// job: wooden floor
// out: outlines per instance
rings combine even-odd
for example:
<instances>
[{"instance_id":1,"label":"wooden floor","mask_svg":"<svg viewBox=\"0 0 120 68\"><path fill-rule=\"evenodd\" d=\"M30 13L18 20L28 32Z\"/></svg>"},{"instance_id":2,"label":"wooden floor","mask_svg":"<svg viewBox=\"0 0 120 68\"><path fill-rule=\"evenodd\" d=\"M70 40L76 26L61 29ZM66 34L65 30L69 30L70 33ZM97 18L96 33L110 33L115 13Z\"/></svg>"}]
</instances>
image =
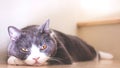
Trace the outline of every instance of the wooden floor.
<instances>
[{"instance_id":1,"label":"wooden floor","mask_svg":"<svg viewBox=\"0 0 120 68\"><path fill-rule=\"evenodd\" d=\"M4 64L0 64L0 68L120 68L120 59L119 61L107 60L102 60L98 62L91 61L87 62L83 62L75 63L71 65L60 65L46 66L39 66L41 67L35 66L16 66Z\"/></svg>"}]
</instances>

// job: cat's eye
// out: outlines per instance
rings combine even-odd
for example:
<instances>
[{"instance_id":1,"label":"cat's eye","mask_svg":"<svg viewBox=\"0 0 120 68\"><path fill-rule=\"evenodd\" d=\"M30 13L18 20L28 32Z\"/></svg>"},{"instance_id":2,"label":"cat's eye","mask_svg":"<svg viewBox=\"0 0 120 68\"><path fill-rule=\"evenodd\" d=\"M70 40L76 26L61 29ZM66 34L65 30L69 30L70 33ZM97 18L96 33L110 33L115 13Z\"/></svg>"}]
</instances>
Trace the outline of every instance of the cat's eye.
<instances>
[{"instance_id":1,"label":"cat's eye","mask_svg":"<svg viewBox=\"0 0 120 68\"><path fill-rule=\"evenodd\" d=\"M20 49L24 52L28 52L29 50L25 48Z\"/></svg>"},{"instance_id":2,"label":"cat's eye","mask_svg":"<svg viewBox=\"0 0 120 68\"><path fill-rule=\"evenodd\" d=\"M39 49L42 50L43 50L47 48L47 45L45 44Z\"/></svg>"}]
</instances>

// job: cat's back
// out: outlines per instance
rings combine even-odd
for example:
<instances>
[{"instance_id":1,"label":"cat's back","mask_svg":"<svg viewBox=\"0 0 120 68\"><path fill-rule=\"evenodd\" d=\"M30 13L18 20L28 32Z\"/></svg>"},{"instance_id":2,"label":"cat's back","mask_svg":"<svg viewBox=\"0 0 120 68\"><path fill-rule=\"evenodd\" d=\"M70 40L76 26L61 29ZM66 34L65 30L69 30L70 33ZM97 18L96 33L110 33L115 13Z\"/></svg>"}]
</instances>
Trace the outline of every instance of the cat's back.
<instances>
[{"instance_id":1,"label":"cat's back","mask_svg":"<svg viewBox=\"0 0 120 68\"><path fill-rule=\"evenodd\" d=\"M72 57L74 61L82 61L91 60L95 58L96 56L96 52L94 48L81 39L75 36L70 35L66 34L63 33L55 30L53 31L56 33L57 37L58 38L60 42L62 42L65 47L69 53Z\"/></svg>"}]
</instances>

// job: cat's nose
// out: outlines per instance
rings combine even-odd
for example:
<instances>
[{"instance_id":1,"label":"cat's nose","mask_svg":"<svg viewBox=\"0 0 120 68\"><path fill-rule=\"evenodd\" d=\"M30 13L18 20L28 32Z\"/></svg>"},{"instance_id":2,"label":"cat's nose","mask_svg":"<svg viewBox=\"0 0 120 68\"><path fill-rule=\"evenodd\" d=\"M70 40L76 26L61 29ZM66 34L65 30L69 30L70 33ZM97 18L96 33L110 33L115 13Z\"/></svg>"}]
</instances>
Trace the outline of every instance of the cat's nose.
<instances>
[{"instance_id":1,"label":"cat's nose","mask_svg":"<svg viewBox=\"0 0 120 68\"><path fill-rule=\"evenodd\" d=\"M36 57L38 58L34 58L32 59L36 61L39 60L40 57Z\"/></svg>"}]
</instances>

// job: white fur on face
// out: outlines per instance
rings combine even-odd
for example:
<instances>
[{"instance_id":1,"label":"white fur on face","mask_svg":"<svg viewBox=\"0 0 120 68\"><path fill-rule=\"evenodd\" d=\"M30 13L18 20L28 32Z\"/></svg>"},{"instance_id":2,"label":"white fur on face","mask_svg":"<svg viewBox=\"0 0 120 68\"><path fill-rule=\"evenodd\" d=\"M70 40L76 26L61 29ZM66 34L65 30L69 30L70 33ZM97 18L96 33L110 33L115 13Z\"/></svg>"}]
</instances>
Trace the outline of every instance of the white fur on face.
<instances>
[{"instance_id":1,"label":"white fur on face","mask_svg":"<svg viewBox=\"0 0 120 68\"><path fill-rule=\"evenodd\" d=\"M49 58L45 53L40 52L40 49L38 47L37 48L35 44L32 44L31 53L27 58L25 61L26 64L31 65L44 65L45 63ZM36 59L39 58L37 61L37 62L36 64L36 60L33 59L36 58Z\"/></svg>"}]
</instances>

